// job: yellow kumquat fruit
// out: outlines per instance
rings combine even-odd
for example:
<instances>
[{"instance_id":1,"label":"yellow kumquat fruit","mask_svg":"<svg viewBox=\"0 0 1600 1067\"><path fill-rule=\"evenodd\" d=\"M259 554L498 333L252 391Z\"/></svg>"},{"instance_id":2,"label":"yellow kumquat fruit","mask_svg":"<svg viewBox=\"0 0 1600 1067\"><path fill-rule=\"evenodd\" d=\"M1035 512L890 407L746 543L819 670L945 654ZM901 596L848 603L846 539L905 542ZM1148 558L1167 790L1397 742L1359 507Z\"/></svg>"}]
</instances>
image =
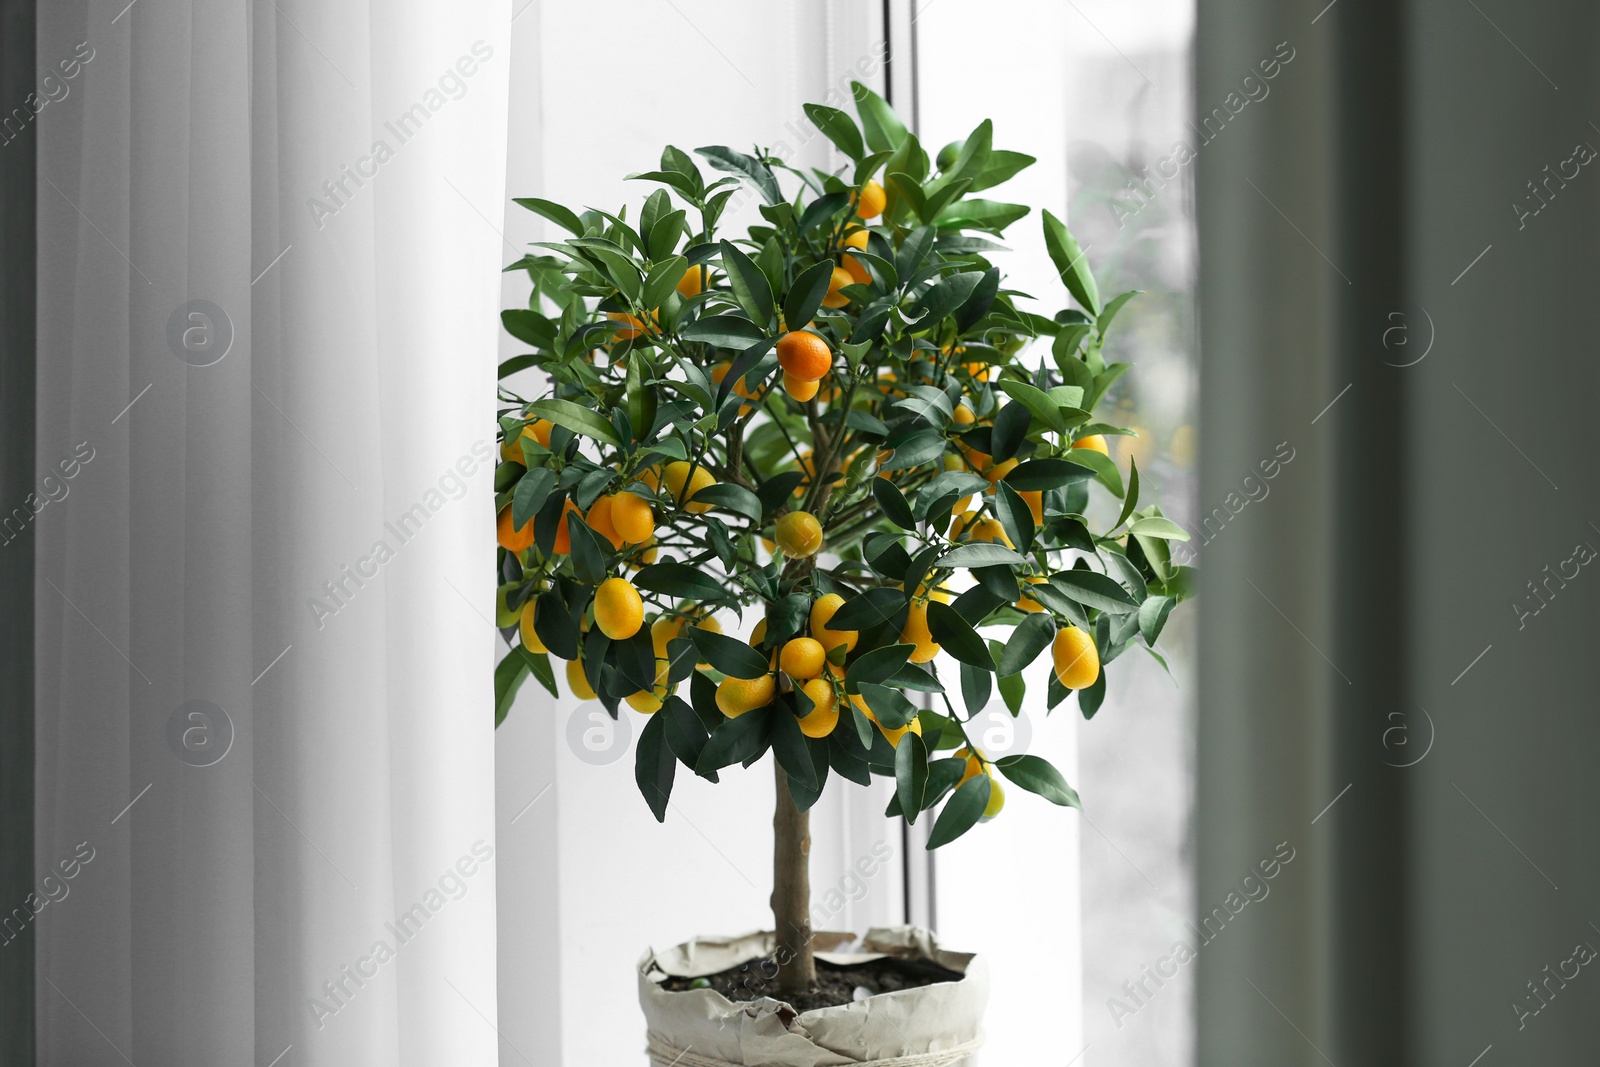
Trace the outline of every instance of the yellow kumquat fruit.
<instances>
[{"instance_id":1,"label":"yellow kumquat fruit","mask_svg":"<svg viewBox=\"0 0 1600 1067\"><path fill-rule=\"evenodd\" d=\"M1065 626L1057 632L1052 648L1053 667L1057 678L1065 688L1081 690L1092 686L1099 677L1100 665L1098 651L1093 639L1087 632L1075 626Z\"/></svg>"},{"instance_id":2,"label":"yellow kumquat fruit","mask_svg":"<svg viewBox=\"0 0 1600 1067\"><path fill-rule=\"evenodd\" d=\"M641 630L643 622L643 605L641 597L633 585L627 579L612 577L601 583L594 595L594 611L595 623L604 635L614 641L628 640Z\"/></svg>"}]
</instances>

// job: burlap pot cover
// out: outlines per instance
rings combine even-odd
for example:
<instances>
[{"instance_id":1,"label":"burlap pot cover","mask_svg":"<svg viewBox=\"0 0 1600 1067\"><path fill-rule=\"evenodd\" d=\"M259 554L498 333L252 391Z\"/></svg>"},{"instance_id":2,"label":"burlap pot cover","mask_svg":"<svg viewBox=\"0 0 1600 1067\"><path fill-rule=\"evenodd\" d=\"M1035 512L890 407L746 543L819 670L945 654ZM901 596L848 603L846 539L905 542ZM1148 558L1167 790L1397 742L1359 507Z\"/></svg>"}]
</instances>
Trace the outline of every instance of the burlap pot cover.
<instances>
[{"instance_id":1,"label":"burlap pot cover","mask_svg":"<svg viewBox=\"0 0 1600 1067\"><path fill-rule=\"evenodd\" d=\"M982 1039L981 1022L989 991L987 965L980 955L941 950L931 931L904 926L871 928L858 951L835 951L854 942L853 934L814 933L816 958L839 964L858 963L888 955L928 959L963 975L962 979L876 995L855 1003L797 1013L791 1005L769 997L735 1003L711 988L669 992L659 985L667 977L703 977L773 953L774 935L767 931L731 938L699 938L668 950L647 952L639 962L639 993L648 1028L648 1052L657 1067L912 1067L967 1067Z\"/></svg>"}]
</instances>

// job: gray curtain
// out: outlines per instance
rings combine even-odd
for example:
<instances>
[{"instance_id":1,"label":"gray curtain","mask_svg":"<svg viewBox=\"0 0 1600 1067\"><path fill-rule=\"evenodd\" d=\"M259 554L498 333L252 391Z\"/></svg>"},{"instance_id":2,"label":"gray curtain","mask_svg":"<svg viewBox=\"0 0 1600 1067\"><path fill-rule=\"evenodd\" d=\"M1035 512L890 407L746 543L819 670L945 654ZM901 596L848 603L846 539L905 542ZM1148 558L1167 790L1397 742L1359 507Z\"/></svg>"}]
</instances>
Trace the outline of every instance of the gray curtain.
<instances>
[{"instance_id":1,"label":"gray curtain","mask_svg":"<svg viewBox=\"0 0 1600 1067\"><path fill-rule=\"evenodd\" d=\"M35 329L35 168L37 136L31 128L29 94L35 92L35 0L0 0L0 98L7 110L0 118L0 259L0 902L0 919L11 914L33 891L33 589L34 552L27 496L34 491ZM0 1067L20 1067L34 1063L33 989L34 985L34 941L31 922L0 931Z\"/></svg>"},{"instance_id":2,"label":"gray curtain","mask_svg":"<svg viewBox=\"0 0 1600 1067\"><path fill-rule=\"evenodd\" d=\"M1600 173L1595 173L1598 9L1557 3L1199 0L1196 77L1202 333L1201 619L1197 922L1199 1062L1204 1065L1574 1063L1592 1059L1597 1022L1586 961L1600 945L1591 761L1600 745L1592 694L1600 580L1585 577L1600 542L1591 438L1596 379L1589 311L1600 273L1593 241L1600 204ZM1245 79L1276 56L1282 64L1265 95Z\"/></svg>"}]
</instances>

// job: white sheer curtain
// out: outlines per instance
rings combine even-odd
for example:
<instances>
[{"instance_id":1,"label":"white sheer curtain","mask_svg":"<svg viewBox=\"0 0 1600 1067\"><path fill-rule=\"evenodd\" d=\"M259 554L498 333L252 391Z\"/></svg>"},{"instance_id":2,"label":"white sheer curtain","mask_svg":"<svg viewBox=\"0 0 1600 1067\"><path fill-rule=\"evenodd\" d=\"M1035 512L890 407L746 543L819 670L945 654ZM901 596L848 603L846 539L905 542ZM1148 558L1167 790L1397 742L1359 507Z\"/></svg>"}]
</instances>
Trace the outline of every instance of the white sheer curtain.
<instances>
[{"instance_id":1,"label":"white sheer curtain","mask_svg":"<svg viewBox=\"0 0 1600 1067\"><path fill-rule=\"evenodd\" d=\"M421 2L150 0L54 0L40 7L40 76L75 66L71 92L39 115L39 471L37 856L46 903L37 908L39 1062L55 1064L490 1064L496 1061L494 778L490 681L493 532L489 495L498 267L509 255L495 224L504 195L508 0Z\"/></svg>"}]
</instances>

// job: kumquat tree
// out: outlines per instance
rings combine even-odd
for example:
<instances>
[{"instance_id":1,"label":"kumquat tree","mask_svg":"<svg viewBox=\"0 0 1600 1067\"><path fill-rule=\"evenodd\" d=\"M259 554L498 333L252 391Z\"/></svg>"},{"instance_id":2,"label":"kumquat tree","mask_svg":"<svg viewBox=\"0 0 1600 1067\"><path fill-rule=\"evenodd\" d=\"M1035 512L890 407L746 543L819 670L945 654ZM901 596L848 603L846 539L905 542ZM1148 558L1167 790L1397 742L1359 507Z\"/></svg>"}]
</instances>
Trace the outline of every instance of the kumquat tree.
<instances>
[{"instance_id":1,"label":"kumquat tree","mask_svg":"<svg viewBox=\"0 0 1600 1067\"><path fill-rule=\"evenodd\" d=\"M659 185L635 215L517 200L570 234L511 264L534 282L529 306L503 312L505 328L533 350L505 362L500 377L538 367L544 395L527 399L501 385L502 462L496 473L499 555L498 623L520 635L496 671L497 725L527 675L557 695L556 657L572 694L648 716L637 744L636 783L657 820L664 820L678 765L706 780L772 752L776 771L774 912L782 989L801 990L815 982L809 930L808 812L833 776L864 785L880 774L896 784L888 815L932 819L928 848L941 846L1002 810L1005 782L1062 806L1080 798L1051 764L1032 754L989 760L965 732L996 689L1014 716L1029 684L1046 686L1051 709L1074 694L1085 718L1105 699L1104 668L1135 644L1150 651L1192 581L1167 550L1185 532L1140 498L1139 470L1115 463L1106 439L1131 432L1096 420L1094 410L1130 365L1105 362L1107 335L1134 292L1104 302L1080 247L1057 217L1043 213L1045 243L1074 306L1047 317L1022 309L989 258L1029 207L976 197L1034 162L1027 154L994 149L989 121L931 159L880 96L855 84L859 122L840 110L808 104L809 119L853 162L836 173L804 172L768 155L707 146L695 153L723 176L710 181L689 154L668 146L658 169L630 177ZM717 224L738 189L759 194L762 224L725 238ZM723 633L714 612L754 622L747 641ZM1051 668L1030 679L1030 668L1048 649Z\"/></svg>"}]
</instances>

